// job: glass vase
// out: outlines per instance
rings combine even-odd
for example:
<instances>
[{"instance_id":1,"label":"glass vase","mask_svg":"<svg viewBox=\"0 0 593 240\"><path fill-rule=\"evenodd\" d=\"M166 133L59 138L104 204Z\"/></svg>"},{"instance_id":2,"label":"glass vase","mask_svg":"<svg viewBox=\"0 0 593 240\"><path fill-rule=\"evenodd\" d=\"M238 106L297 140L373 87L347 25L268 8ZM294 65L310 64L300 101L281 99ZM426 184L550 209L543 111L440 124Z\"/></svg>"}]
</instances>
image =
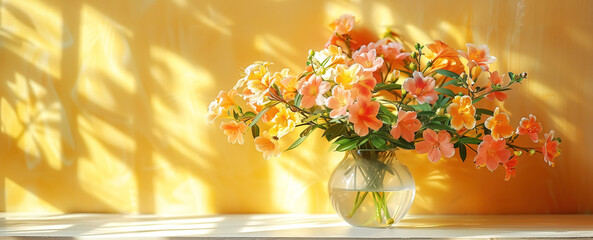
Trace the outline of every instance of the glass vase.
<instances>
[{"instance_id":1,"label":"glass vase","mask_svg":"<svg viewBox=\"0 0 593 240\"><path fill-rule=\"evenodd\" d=\"M354 226L369 227L390 227L400 221L408 211L413 201L415 194L415 183L411 174L407 167L402 164L397 160L395 151L361 150L353 150L347 152L332 174L328 183L330 199L335 210L345 221Z\"/></svg>"}]
</instances>

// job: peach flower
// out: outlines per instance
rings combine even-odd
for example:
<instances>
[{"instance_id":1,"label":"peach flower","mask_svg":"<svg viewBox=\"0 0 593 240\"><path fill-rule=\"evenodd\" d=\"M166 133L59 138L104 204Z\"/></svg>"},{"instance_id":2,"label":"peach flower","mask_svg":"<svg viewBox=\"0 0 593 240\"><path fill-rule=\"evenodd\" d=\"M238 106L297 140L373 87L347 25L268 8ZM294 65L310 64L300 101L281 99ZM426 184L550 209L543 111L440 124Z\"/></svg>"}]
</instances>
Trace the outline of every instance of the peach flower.
<instances>
[{"instance_id":1,"label":"peach flower","mask_svg":"<svg viewBox=\"0 0 593 240\"><path fill-rule=\"evenodd\" d=\"M373 101L369 98L359 96L356 102L348 107L349 115L349 121L353 123L355 132L360 136L366 136L369 132L368 128L375 130L377 130L381 128L383 124L382 121L378 120L376 116L377 116L379 110L380 104L377 102Z\"/></svg>"},{"instance_id":2,"label":"peach flower","mask_svg":"<svg viewBox=\"0 0 593 240\"><path fill-rule=\"evenodd\" d=\"M542 124L536 121L536 117L531 114L530 113L529 118L522 118L520 121L519 126L516 130L516 134L521 135L528 135L531 139L534 142L538 142L538 133L542 131Z\"/></svg>"},{"instance_id":3,"label":"peach flower","mask_svg":"<svg viewBox=\"0 0 593 240\"><path fill-rule=\"evenodd\" d=\"M254 143L257 151L262 152L263 154L264 159L268 159L271 157L276 157L280 156L279 144L277 138L273 137L270 137L269 133L265 130L262 134L254 139Z\"/></svg>"},{"instance_id":4,"label":"peach flower","mask_svg":"<svg viewBox=\"0 0 593 240\"><path fill-rule=\"evenodd\" d=\"M288 69L285 69L281 71L281 75L283 76L282 80L276 83L281 91L282 93L283 98L287 100L288 101L294 100L297 94L298 90L297 86L300 80L296 77L288 74Z\"/></svg>"},{"instance_id":5,"label":"peach flower","mask_svg":"<svg viewBox=\"0 0 593 240\"><path fill-rule=\"evenodd\" d=\"M399 139L400 136L404 139L409 142L413 142L415 137L415 133L422 127L421 122L417 118L417 113L413 111L407 111L399 110L398 115L398 119L396 123L392 127L390 133L395 139Z\"/></svg>"},{"instance_id":6,"label":"peach flower","mask_svg":"<svg viewBox=\"0 0 593 240\"><path fill-rule=\"evenodd\" d=\"M472 129L475 127L476 121L474 117L475 113L475 108L472 104L472 100L469 96L465 95L466 96L457 96L453 99L451 104L446 108L447 112L451 117L451 125L456 131L464 127L468 129Z\"/></svg>"},{"instance_id":7,"label":"peach flower","mask_svg":"<svg viewBox=\"0 0 593 240\"><path fill-rule=\"evenodd\" d=\"M280 138L291 132L295 129L297 120L299 122L299 115L295 112L294 112L287 108L283 105L277 105L278 112L275 116L271 121L274 125L270 128L269 133L271 135Z\"/></svg>"},{"instance_id":8,"label":"peach flower","mask_svg":"<svg viewBox=\"0 0 593 240\"><path fill-rule=\"evenodd\" d=\"M308 108L312 107L316 104L321 106L325 104L325 97L323 96L330 88L330 84L322 79L321 77L317 76L313 76L301 85L298 92L303 96L301 102L301 106L304 108Z\"/></svg>"},{"instance_id":9,"label":"peach flower","mask_svg":"<svg viewBox=\"0 0 593 240\"><path fill-rule=\"evenodd\" d=\"M280 81L282 79L282 75L279 73L267 73L260 79L252 79L247 82L247 88L250 92L250 94L244 94L244 98L247 97L248 102L255 103L261 105L266 103L267 101L266 97L269 95L269 89L276 81Z\"/></svg>"},{"instance_id":10,"label":"peach flower","mask_svg":"<svg viewBox=\"0 0 593 240\"><path fill-rule=\"evenodd\" d=\"M495 170L498 167L499 163L504 163L508 161L511 156L511 152L504 147L506 147L506 143L504 139L496 140L490 135L483 136L483 142L478 145L477 154L474 160L476 167L481 167L485 166L491 171Z\"/></svg>"},{"instance_id":11,"label":"peach flower","mask_svg":"<svg viewBox=\"0 0 593 240\"><path fill-rule=\"evenodd\" d=\"M431 50L432 54L429 53L427 56L431 59L432 63L431 69L434 70L442 69L451 71L460 74L465 70L458 56L458 52L440 40L436 40L435 42L427 45L427 47Z\"/></svg>"},{"instance_id":12,"label":"peach flower","mask_svg":"<svg viewBox=\"0 0 593 240\"><path fill-rule=\"evenodd\" d=\"M376 51L376 55L382 57L385 63L391 65L391 69L403 69L404 64L404 60L408 58L410 54L403 52L403 46L401 43L385 38L376 42L372 42L362 46L360 48L355 54L359 54L369 52L374 49Z\"/></svg>"},{"instance_id":13,"label":"peach flower","mask_svg":"<svg viewBox=\"0 0 593 240\"><path fill-rule=\"evenodd\" d=\"M544 161L550 165L550 166L554 166L554 159L560 154L558 146L559 146L559 142L558 141L554 139L554 131L552 130L551 129L550 133L544 135L545 141L542 147L542 153L544 156Z\"/></svg>"},{"instance_id":14,"label":"peach flower","mask_svg":"<svg viewBox=\"0 0 593 240\"><path fill-rule=\"evenodd\" d=\"M516 166L518 162L518 158L517 156L513 156L512 158L503 164L503 166L505 169L506 173L505 177L505 181L508 181L510 178L515 176L516 170Z\"/></svg>"},{"instance_id":15,"label":"peach flower","mask_svg":"<svg viewBox=\"0 0 593 240\"><path fill-rule=\"evenodd\" d=\"M488 92L492 90L492 86L502 86L506 81L507 77L506 73L501 76L498 72L499 71L495 71L491 73L490 74L489 78L491 85L486 87L485 91ZM487 100L492 101L495 99L502 102L503 101L508 97L506 93L501 91L498 91L487 94L485 97Z\"/></svg>"},{"instance_id":16,"label":"peach flower","mask_svg":"<svg viewBox=\"0 0 593 240\"><path fill-rule=\"evenodd\" d=\"M337 19L330 23L330 25L329 25L333 32L334 32L340 35L348 34L353 28L354 27L355 19L353 15L348 14L344 14Z\"/></svg>"},{"instance_id":17,"label":"peach flower","mask_svg":"<svg viewBox=\"0 0 593 240\"><path fill-rule=\"evenodd\" d=\"M469 61L474 61L481 67L486 71L490 70L488 65L493 63L497 60L494 56L490 56L489 51L489 49L487 45L483 45L477 46L473 44L469 43L466 44L466 45L468 49L468 52L459 51L459 54L465 58Z\"/></svg>"},{"instance_id":18,"label":"peach flower","mask_svg":"<svg viewBox=\"0 0 593 240\"><path fill-rule=\"evenodd\" d=\"M415 147L417 152L421 154L428 153L429 160L433 162L437 162L443 156L447 158L453 157L455 153L454 146L450 141L451 140L451 136L447 131L443 130L438 132L438 135L433 129L426 129L423 134L424 141L418 142Z\"/></svg>"},{"instance_id":19,"label":"peach flower","mask_svg":"<svg viewBox=\"0 0 593 240\"><path fill-rule=\"evenodd\" d=\"M269 71L267 67L273 63L268 62L256 61L245 69L244 74L245 72L245 76L239 80L233 89L237 89L243 87L244 84L251 80L260 80L264 77L265 73L266 75Z\"/></svg>"},{"instance_id":20,"label":"peach flower","mask_svg":"<svg viewBox=\"0 0 593 240\"><path fill-rule=\"evenodd\" d=\"M415 71L413 74L413 78L407 78L403 84L403 88L413 96L416 98L419 104L428 103L433 104L437 101L438 97L437 93L435 90L435 83L436 85L435 79L429 76L423 77L421 72Z\"/></svg>"},{"instance_id":21,"label":"peach flower","mask_svg":"<svg viewBox=\"0 0 593 240\"><path fill-rule=\"evenodd\" d=\"M491 134L494 139L497 140L501 138L506 138L510 137L513 133L513 128L509 124L509 116L505 113L500 113L498 106L494 112L492 116L487 119L484 123L484 125L487 129L491 130Z\"/></svg>"},{"instance_id":22,"label":"peach flower","mask_svg":"<svg viewBox=\"0 0 593 240\"><path fill-rule=\"evenodd\" d=\"M351 96L351 91L345 90L339 86L335 86L332 90L332 95L327 99L326 106L331 109L330 116L332 118L336 118L347 114L348 107L355 101Z\"/></svg>"},{"instance_id":23,"label":"peach flower","mask_svg":"<svg viewBox=\"0 0 593 240\"><path fill-rule=\"evenodd\" d=\"M233 121L231 121L227 123L221 123L220 128L220 129L224 130L224 135L225 133L228 137L228 141L233 144L236 143L243 144L244 142L243 134L245 133L248 128L248 127L244 122L240 121L240 122L232 120Z\"/></svg>"},{"instance_id":24,"label":"peach flower","mask_svg":"<svg viewBox=\"0 0 593 240\"><path fill-rule=\"evenodd\" d=\"M359 64L363 67L363 71L368 72L374 72L381 68L383 65L384 60L380 57L377 57L375 48L373 49L368 52L356 52L353 56L354 61Z\"/></svg>"},{"instance_id":25,"label":"peach flower","mask_svg":"<svg viewBox=\"0 0 593 240\"><path fill-rule=\"evenodd\" d=\"M211 124L218 118L223 114L224 109L221 105L223 99L219 98L217 98L209 104L208 108L208 112L206 116L207 123L210 124Z\"/></svg>"}]
</instances>

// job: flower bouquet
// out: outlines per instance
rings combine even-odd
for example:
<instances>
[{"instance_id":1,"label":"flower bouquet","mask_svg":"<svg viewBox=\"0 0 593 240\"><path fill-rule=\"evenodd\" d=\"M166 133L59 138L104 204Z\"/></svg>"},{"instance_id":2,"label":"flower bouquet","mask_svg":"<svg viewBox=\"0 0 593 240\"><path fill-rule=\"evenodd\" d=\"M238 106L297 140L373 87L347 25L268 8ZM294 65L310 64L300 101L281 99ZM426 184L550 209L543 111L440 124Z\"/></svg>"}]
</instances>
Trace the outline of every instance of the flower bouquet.
<instances>
[{"instance_id":1,"label":"flower bouquet","mask_svg":"<svg viewBox=\"0 0 593 240\"><path fill-rule=\"evenodd\" d=\"M337 209L336 202L348 202L348 211L337 210L347 220L362 211L371 210L373 217L380 224L370 226L389 226L401 218L411 203L401 205L404 211L393 216L385 188L387 175L398 175L400 185L410 184L403 181L399 165L395 166L392 159L394 149L416 150L418 154L426 154L429 161L436 162L443 157L450 158L458 152L462 161L466 160L468 150L476 153L473 161L477 167L485 167L492 172L501 165L506 171L505 181L514 175L520 155L540 153L546 163L552 166L560 151L558 147L561 140L554 137L554 130L539 138L543 127L532 114L521 119L516 127L512 126L509 116L499 108L479 107L482 101L506 101L508 89L526 79L527 73L499 73L488 66L496 61L486 45L467 44L467 51L457 51L440 40L424 45L417 43L408 51L396 33L388 32L380 39L367 36L355 24L354 16L344 15L330 24L333 33L325 47L318 51L310 50L303 72L292 74L287 68L276 73L270 69L271 63L258 61L247 67L235 86L228 91L222 91L209 106L207 119L211 123L218 118L225 119L220 127L228 137L229 142L243 144L245 134L250 130L257 151L262 152L265 159L279 156L281 151L279 144L290 133L299 129L300 135L285 151L296 148L315 131L323 131L323 137L332 142L336 151L348 151L347 157L355 159L338 175L359 172L366 190L353 191L350 197L332 201ZM515 142L523 134L540 146L523 146ZM370 160L371 164L363 167L361 159ZM365 201L369 202L369 207L362 207Z\"/></svg>"}]
</instances>

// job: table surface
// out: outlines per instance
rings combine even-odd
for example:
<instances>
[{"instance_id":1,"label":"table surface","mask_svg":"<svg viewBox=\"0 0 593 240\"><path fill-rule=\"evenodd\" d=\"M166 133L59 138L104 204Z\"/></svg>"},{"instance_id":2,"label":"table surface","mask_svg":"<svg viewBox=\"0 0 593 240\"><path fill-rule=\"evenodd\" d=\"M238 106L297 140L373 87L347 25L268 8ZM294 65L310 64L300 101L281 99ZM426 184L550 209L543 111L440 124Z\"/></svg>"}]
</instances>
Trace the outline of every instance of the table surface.
<instances>
[{"instance_id":1,"label":"table surface","mask_svg":"<svg viewBox=\"0 0 593 240\"><path fill-rule=\"evenodd\" d=\"M395 227L384 229L363 228L350 226L336 215L330 214L253 214L231 215L133 215L111 214L57 214L53 215L0 213L0 239L159 239L196 238L219 239L300 239L304 238L317 239L386 239L409 238L478 238L482 239L511 238L593 238L593 215L408 215Z\"/></svg>"}]
</instances>

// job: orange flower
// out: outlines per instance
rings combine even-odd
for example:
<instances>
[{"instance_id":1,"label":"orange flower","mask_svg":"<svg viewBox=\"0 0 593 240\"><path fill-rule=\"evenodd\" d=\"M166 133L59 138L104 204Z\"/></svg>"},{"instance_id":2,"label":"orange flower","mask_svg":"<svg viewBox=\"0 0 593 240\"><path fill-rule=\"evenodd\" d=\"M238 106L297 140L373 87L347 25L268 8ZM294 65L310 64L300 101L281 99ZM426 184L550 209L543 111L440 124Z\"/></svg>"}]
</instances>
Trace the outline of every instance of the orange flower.
<instances>
[{"instance_id":1,"label":"orange flower","mask_svg":"<svg viewBox=\"0 0 593 240\"><path fill-rule=\"evenodd\" d=\"M403 86L404 89L417 99L419 104L428 103L433 104L438 100L438 96L435 90L435 85L436 83L434 78L428 76L424 77L421 72L415 71L413 74L413 78L408 78L404 81Z\"/></svg>"},{"instance_id":2,"label":"orange flower","mask_svg":"<svg viewBox=\"0 0 593 240\"><path fill-rule=\"evenodd\" d=\"M337 19L335 20L329 25L333 32L334 32L340 35L348 34L353 28L354 27L355 19L353 15L348 14L344 14Z\"/></svg>"},{"instance_id":3,"label":"orange flower","mask_svg":"<svg viewBox=\"0 0 593 240\"><path fill-rule=\"evenodd\" d=\"M296 127L296 123L299 119L299 115L295 112L293 112L287 108L283 105L277 105L278 112L272 120L271 122L275 124L269 129L269 134L280 138L293 131Z\"/></svg>"},{"instance_id":4,"label":"orange flower","mask_svg":"<svg viewBox=\"0 0 593 240\"><path fill-rule=\"evenodd\" d=\"M276 83L282 92L282 97L288 101L294 100L297 94L297 86L300 80L296 77L288 74L289 69L285 69L281 71L281 75L283 76L282 80Z\"/></svg>"},{"instance_id":5,"label":"orange flower","mask_svg":"<svg viewBox=\"0 0 593 240\"><path fill-rule=\"evenodd\" d=\"M558 146L559 146L559 142L558 141L554 139L554 132L552 129L549 134L544 134L545 141L542 147L542 153L544 156L544 161L550 165L550 166L554 166L554 160L560 153Z\"/></svg>"},{"instance_id":6,"label":"orange flower","mask_svg":"<svg viewBox=\"0 0 593 240\"><path fill-rule=\"evenodd\" d=\"M390 133L395 139L399 139L400 136L404 139L409 142L413 142L415 137L415 133L422 127L421 122L417 118L417 113L413 111L407 111L399 110L398 115L398 119L396 123L392 127Z\"/></svg>"},{"instance_id":7,"label":"orange flower","mask_svg":"<svg viewBox=\"0 0 593 240\"><path fill-rule=\"evenodd\" d=\"M366 136L369 132L368 128L375 130L377 130L381 128L383 124L382 121L378 120L376 116L377 116L379 110L380 104L365 97L359 96L354 104L350 105L348 109L350 114L349 121L353 123L355 132L360 136Z\"/></svg>"},{"instance_id":8,"label":"orange flower","mask_svg":"<svg viewBox=\"0 0 593 240\"><path fill-rule=\"evenodd\" d=\"M505 181L507 181L512 177L510 176L514 177L516 172L516 166L518 162L518 158L517 156L513 156L512 158L503 164L503 166L505 169L506 173L505 177Z\"/></svg>"},{"instance_id":9,"label":"orange flower","mask_svg":"<svg viewBox=\"0 0 593 240\"><path fill-rule=\"evenodd\" d=\"M460 74L465 70L458 56L458 52L440 40L436 40L435 42L427 45L427 47L433 52L427 56L432 60L432 65L431 69L434 70L442 69L451 71Z\"/></svg>"},{"instance_id":10,"label":"orange flower","mask_svg":"<svg viewBox=\"0 0 593 240\"><path fill-rule=\"evenodd\" d=\"M516 130L516 134L521 135L528 135L531 139L534 142L538 142L538 133L542 131L542 124L536 121L536 117L531 114L530 113L529 118L522 118L519 124L520 125Z\"/></svg>"},{"instance_id":11,"label":"orange flower","mask_svg":"<svg viewBox=\"0 0 593 240\"><path fill-rule=\"evenodd\" d=\"M490 73L489 79L491 83L491 85L487 86L485 90L487 92L491 91L492 90L492 86L502 86L506 81L504 80L508 78L506 74L503 74L501 77L497 71L494 72ZM497 100L502 102L502 101L506 100L507 96L507 94L501 91L498 91L487 94L485 97L487 100L492 101L496 98Z\"/></svg>"},{"instance_id":12,"label":"orange flower","mask_svg":"<svg viewBox=\"0 0 593 240\"><path fill-rule=\"evenodd\" d=\"M493 116L489 117L484 124L487 129L491 130L491 134L494 139L497 140L501 138L505 138L510 137L513 133L513 128L509 124L509 116L505 113L500 113L498 106L494 112Z\"/></svg>"},{"instance_id":13,"label":"orange flower","mask_svg":"<svg viewBox=\"0 0 593 240\"><path fill-rule=\"evenodd\" d=\"M450 141L452 136L445 130L439 131L438 135L434 130L430 129L426 129L423 134L424 141L417 143L415 147L417 152L421 154L428 153L429 161L436 162L441 159L441 155L448 158L452 157L455 153L454 146Z\"/></svg>"},{"instance_id":14,"label":"orange flower","mask_svg":"<svg viewBox=\"0 0 593 240\"><path fill-rule=\"evenodd\" d=\"M458 130L465 126L465 128L469 129L473 129L475 127L476 121L474 117L475 113L475 108L472 104L472 100L469 96L465 95L466 96L456 96L453 100L451 104L447 108L447 113L451 115L451 126L456 130Z\"/></svg>"},{"instance_id":15,"label":"orange flower","mask_svg":"<svg viewBox=\"0 0 593 240\"><path fill-rule=\"evenodd\" d=\"M491 171L495 170L498 167L499 163L504 163L508 161L512 153L506 149L505 150L506 144L505 139L495 140L491 135L487 135L483 137L483 142L478 145L477 154L474 160L476 167L481 167L485 166Z\"/></svg>"},{"instance_id":16,"label":"orange flower","mask_svg":"<svg viewBox=\"0 0 593 240\"><path fill-rule=\"evenodd\" d=\"M264 131L262 134L254 139L254 143L257 151L262 152L263 154L264 159L268 159L271 157L276 157L280 156L280 153L278 141L276 138L271 138L267 131Z\"/></svg>"},{"instance_id":17,"label":"orange flower","mask_svg":"<svg viewBox=\"0 0 593 240\"><path fill-rule=\"evenodd\" d=\"M490 70L488 65L495 62L496 58L494 56L490 56L489 53L489 49L487 45L483 45L477 46L473 44L469 43L467 43L468 52L459 51L459 54L465 58L469 61L474 61L481 67L486 71Z\"/></svg>"},{"instance_id":18,"label":"orange flower","mask_svg":"<svg viewBox=\"0 0 593 240\"><path fill-rule=\"evenodd\" d=\"M228 137L228 141L233 144L236 143L243 144L244 142L243 135L246 131L248 127L244 122L238 122L233 120L227 123L221 123L220 127Z\"/></svg>"},{"instance_id":19,"label":"orange flower","mask_svg":"<svg viewBox=\"0 0 593 240\"><path fill-rule=\"evenodd\" d=\"M335 82L339 84L343 89L348 90L353 90L353 99L359 95L370 98L372 95L372 91L376 85L376 81L371 72L364 72L362 65L358 64L354 64L349 67L345 65L340 65L336 67L336 73Z\"/></svg>"}]
</instances>

